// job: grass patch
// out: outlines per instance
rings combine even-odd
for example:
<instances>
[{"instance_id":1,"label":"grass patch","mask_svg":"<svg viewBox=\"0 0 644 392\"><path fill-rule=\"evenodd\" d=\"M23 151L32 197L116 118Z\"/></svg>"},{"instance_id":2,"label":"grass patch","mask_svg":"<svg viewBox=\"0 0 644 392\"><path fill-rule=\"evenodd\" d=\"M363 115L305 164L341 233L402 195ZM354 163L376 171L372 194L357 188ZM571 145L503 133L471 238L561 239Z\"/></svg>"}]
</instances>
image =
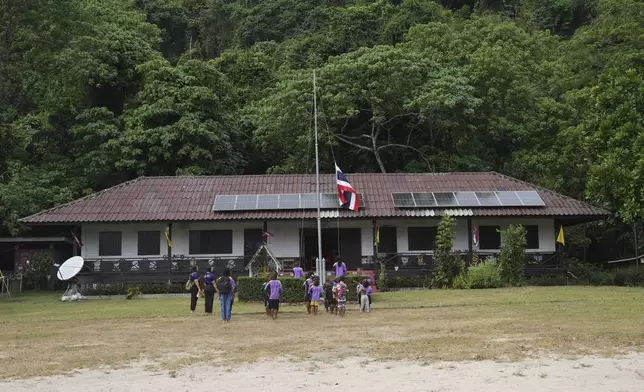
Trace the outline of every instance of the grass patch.
<instances>
[{"instance_id":1,"label":"grass patch","mask_svg":"<svg viewBox=\"0 0 644 392\"><path fill-rule=\"evenodd\" d=\"M594 354L611 354L644 350L644 289L638 288L572 286L568 287L533 287L481 290L442 290L384 293L374 294L374 313L361 315L352 304L346 318L340 319L322 313L316 317L306 315L303 306L284 306L279 319L275 322L264 316L262 304L234 303L232 324L220 324L218 316L189 315L187 298L139 299L131 301L117 299L64 303L54 294L32 294L21 296L14 302L0 301L0 378L59 374L79 368L119 367L132 360L151 360L175 371L183 366L196 363L231 366L274 356L311 360L324 359L324 355L347 356L359 355L380 359L408 359L421 361L448 360L512 360L533 356L545 351L567 355Z\"/></svg>"}]
</instances>

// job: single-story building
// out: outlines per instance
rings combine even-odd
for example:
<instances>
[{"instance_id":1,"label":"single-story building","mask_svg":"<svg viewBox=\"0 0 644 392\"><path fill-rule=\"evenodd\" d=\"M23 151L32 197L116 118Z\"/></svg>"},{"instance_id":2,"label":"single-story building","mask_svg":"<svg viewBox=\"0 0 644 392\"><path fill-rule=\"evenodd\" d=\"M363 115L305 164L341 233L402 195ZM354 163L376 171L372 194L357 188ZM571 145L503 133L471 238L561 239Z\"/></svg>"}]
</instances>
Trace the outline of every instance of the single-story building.
<instances>
[{"instance_id":1,"label":"single-story building","mask_svg":"<svg viewBox=\"0 0 644 392\"><path fill-rule=\"evenodd\" d=\"M313 269L317 251L315 175L302 175L263 175L142 177L22 219L23 223L30 226L58 226L63 231L73 232L82 243L79 254L85 258L85 275L101 282L152 280L183 281L193 258L201 268L211 264L217 269L229 267L237 274L244 274L244 268L265 238L269 249L288 269L300 262L305 270ZM441 216L448 214L456 218L454 249L468 259L474 254L498 253L501 245L500 229L521 223L527 230L527 251L535 262L531 274L541 275L549 268L557 268L556 235L559 227L603 218L607 212L588 204L510 177L492 172L472 173L434 173L348 174L348 179L361 197L361 206L357 212L340 208L336 192L335 175L321 175L322 211L322 251L329 267L338 256L353 270L376 268L378 258L383 259L394 274L427 274L431 269L435 234Z\"/></svg>"}]
</instances>

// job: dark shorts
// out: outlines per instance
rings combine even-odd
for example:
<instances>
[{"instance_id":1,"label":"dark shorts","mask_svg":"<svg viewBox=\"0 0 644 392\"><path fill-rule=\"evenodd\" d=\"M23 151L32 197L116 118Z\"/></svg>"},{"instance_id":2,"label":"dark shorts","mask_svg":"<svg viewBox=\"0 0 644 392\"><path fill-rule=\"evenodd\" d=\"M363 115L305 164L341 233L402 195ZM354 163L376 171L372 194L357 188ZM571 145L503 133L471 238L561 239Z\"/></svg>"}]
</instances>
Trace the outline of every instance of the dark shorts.
<instances>
[{"instance_id":1,"label":"dark shorts","mask_svg":"<svg viewBox=\"0 0 644 392\"><path fill-rule=\"evenodd\" d=\"M272 310L279 310L279 300L277 299L269 299L268 302L268 308Z\"/></svg>"},{"instance_id":2,"label":"dark shorts","mask_svg":"<svg viewBox=\"0 0 644 392\"><path fill-rule=\"evenodd\" d=\"M305 302L309 302L311 299L311 297L310 292L309 294L305 294Z\"/></svg>"}]
</instances>

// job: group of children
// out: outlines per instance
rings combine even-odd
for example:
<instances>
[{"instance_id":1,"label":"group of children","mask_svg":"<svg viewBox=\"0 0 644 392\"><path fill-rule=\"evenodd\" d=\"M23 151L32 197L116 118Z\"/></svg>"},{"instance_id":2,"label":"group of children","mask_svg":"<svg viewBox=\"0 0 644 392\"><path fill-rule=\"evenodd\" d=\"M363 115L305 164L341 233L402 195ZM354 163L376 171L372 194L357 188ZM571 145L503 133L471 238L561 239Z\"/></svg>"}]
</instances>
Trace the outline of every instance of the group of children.
<instances>
[{"instance_id":1,"label":"group of children","mask_svg":"<svg viewBox=\"0 0 644 392\"><path fill-rule=\"evenodd\" d=\"M323 292L324 294L324 306L327 313L344 317L346 310L346 299L348 288L344 276L338 276L333 280L329 278L322 288L319 278L312 273L308 273L304 285L306 309L308 314L317 315L320 305ZM276 320L279 309L280 294L284 291L281 283L277 278L277 273L272 273L268 281L263 284L262 289L267 317L268 316ZM368 278L357 284L356 291L360 305L360 312L370 312L372 303L371 296L372 291L371 282Z\"/></svg>"}]
</instances>

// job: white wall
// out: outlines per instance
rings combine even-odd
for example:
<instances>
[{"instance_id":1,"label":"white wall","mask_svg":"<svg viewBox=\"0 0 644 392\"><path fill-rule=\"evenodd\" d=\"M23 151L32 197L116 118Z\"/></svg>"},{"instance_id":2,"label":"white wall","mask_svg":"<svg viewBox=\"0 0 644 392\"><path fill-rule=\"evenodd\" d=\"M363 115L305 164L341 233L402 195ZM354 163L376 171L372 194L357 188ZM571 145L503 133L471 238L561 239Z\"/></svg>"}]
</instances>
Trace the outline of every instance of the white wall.
<instances>
[{"instance_id":1,"label":"white wall","mask_svg":"<svg viewBox=\"0 0 644 392\"><path fill-rule=\"evenodd\" d=\"M553 218L478 218L472 217L472 226L476 225L480 226L497 225L502 229L506 229L509 225L537 225L539 232L539 249L525 249L529 252L540 253L549 253L555 251L555 230ZM397 226L397 245L398 253L409 253L413 254L424 253L433 253L425 251L410 251L408 248L408 227L438 226L440 218L420 218L409 220L379 220L378 224L382 226ZM468 241L467 218L456 217L456 228L453 249L461 251L469 251Z\"/></svg>"},{"instance_id":2,"label":"white wall","mask_svg":"<svg viewBox=\"0 0 644 392\"><path fill-rule=\"evenodd\" d=\"M172 223L173 254L200 257L237 257L244 255L244 229L263 229L263 221L255 221L233 222L222 221L218 222L210 222ZM122 255L102 258L122 258L137 257L137 249L138 231L149 231L156 230L161 232L160 245L161 256L167 254L167 246L163 232L166 227L165 223L129 223L125 224L82 224L82 241L84 245L81 250L81 256L88 258L98 258L98 232L103 231L122 231ZM275 237L268 239L268 245L277 257L292 258L300 256L300 228L316 228L316 221L281 220L283 221L268 221L268 230ZM232 254L189 255L189 230L233 230L233 245ZM509 219L479 218L472 218L472 225L500 225L503 230L511 224L537 225L539 229L539 249L529 249L526 251L546 253L555 251L555 230L553 218L513 218ZM403 220L379 220L378 224L385 226L397 226L397 253L432 253L428 252L409 251L408 246L407 229L411 226L438 226L439 218L419 218ZM372 220L340 220L339 228L359 228L361 232L361 242L362 256L373 256L373 239ZM454 245L455 250L468 251L467 218L456 218L457 224ZM338 223L335 219L323 220L323 228L336 228Z\"/></svg>"},{"instance_id":3,"label":"white wall","mask_svg":"<svg viewBox=\"0 0 644 392\"><path fill-rule=\"evenodd\" d=\"M101 258L108 259L112 258L117 259L131 257L137 257L138 249L138 231L160 231L160 250L161 254L156 256L167 255L167 244L163 235L166 225L159 223L134 223L130 224L83 224L81 228L81 241L84 245L81 249L81 256L85 258L95 258L99 257L99 232L108 231L121 231L121 235L122 247L120 256L100 256ZM155 257L153 255L145 257Z\"/></svg>"}]
</instances>

